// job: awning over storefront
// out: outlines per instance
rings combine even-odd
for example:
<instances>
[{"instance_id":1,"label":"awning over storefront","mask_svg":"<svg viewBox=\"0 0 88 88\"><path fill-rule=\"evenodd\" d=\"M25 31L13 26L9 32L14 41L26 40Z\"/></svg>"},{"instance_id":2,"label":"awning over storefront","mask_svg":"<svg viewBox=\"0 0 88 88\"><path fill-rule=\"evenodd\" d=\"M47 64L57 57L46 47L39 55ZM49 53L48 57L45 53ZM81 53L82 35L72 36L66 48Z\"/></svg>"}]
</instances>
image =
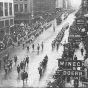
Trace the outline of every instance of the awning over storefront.
<instances>
[{"instance_id":1,"label":"awning over storefront","mask_svg":"<svg viewBox=\"0 0 88 88\"><path fill-rule=\"evenodd\" d=\"M88 13L83 16L88 17Z\"/></svg>"},{"instance_id":2,"label":"awning over storefront","mask_svg":"<svg viewBox=\"0 0 88 88\"><path fill-rule=\"evenodd\" d=\"M9 26L12 27L14 27L14 25Z\"/></svg>"},{"instance_id":3,"label":"awning over storefront","mask_svg":"<svg viewBox=\"0 0 88 88\"><path fill-rule=\"evenodd\" d=\"M14 20L30 20L31 19L31 15L29 14L15 14L15 16Z\"/></svg>"},{"instance_id":4,"label":"awning over storefront","mask_svg":"<svg viewBox=\"0 0 88 88\"><path fill-rule=\"evenodd\" d=\"M88 24L88 13L83 16L86 18Z\"/></svg>"}]
</instances>

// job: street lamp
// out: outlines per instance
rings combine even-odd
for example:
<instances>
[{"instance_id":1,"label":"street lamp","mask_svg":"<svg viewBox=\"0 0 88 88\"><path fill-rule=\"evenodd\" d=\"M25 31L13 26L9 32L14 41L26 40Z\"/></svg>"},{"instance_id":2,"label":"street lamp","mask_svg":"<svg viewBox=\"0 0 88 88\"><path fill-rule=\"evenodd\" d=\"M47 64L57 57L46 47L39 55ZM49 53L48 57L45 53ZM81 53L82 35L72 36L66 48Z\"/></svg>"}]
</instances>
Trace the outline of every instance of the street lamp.
<instances>
[{"instance_id":1,"label":"street lamp","mask_svg":"<svg viewBox=\"0 0 88 88\"><path fill-rule=\"evenodd\" d=\"M34 14L33 5L33 0L31 0L31 14L32 20L34 18Z\"/></svg>"}]
</instances>

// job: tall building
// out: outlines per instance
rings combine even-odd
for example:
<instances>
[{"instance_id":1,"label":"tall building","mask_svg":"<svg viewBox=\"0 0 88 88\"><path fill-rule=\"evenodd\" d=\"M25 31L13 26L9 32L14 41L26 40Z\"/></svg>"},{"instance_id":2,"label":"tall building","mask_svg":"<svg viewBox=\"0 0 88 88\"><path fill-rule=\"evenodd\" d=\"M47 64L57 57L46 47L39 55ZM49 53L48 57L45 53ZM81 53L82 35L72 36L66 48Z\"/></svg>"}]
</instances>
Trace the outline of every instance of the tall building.
<instances>
[{"instance_id":1,"label":"tall building","mask_svg":"<svg viewBox=\"0 0 88 88\"><path fill-rule=\"evenodd\" d=\"M18 22L19 23L23 21L24 22L29 22L30 19L31 21L31 19L36 17L37 15L41 15L42 11L44 14L45 11L49 11L54 10L56 6L55 5L55 1L57 0L14 0L14 5L15 17L16 18L14 19L16 24Z\"/></svg>"},{"instance_id":2,"label":"tall building","mask_svg":"<svg viewBox=\"0 0 88 88\"><path fill-rule=\"evenodd\" d=\"M13 25L14 25L14 5L13 7L14 3L13 5L13 0L0 0L0 41L1 41L3 36L8 33L9 34L10 27Z\"/></svg>"}]
</instances>

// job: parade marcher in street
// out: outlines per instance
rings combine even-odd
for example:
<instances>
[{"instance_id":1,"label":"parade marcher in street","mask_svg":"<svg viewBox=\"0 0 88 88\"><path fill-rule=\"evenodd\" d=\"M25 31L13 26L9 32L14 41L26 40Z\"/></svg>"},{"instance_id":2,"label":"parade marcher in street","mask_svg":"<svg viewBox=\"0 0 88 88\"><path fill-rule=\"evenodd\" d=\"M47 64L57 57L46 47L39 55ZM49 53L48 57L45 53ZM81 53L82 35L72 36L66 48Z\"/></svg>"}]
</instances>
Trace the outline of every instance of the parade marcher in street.
<instances>
[{"instance_id":1,"label":"parade marcher in street","mask_svg":"<svg viewBox=\"0 0 88 88\"><path fill-rule=\"evenodd\" d=\"M8 69L6 64L4 64L4 68L6 75L7 73L7 69Z\"/></svg>"},{"instance_id":2,"label":"parade marcher in street","mask_svg":"<svg viewBox=\"0 0 88 88\"><path fill-rule=\"evenodd\" d=\"M42 67L40 67L38 68L40 76L41 78L42 75Z\"/></svg>"},{"instance_id":3,"label":"parade marcher in street","mask_svg":"<svg viewBox=\"0 0 88 88\"><path fill-rule=\"evenodd\" d=\"M13 60L10 58L10 66L12 70L12 68Z\"/></svg>"},{"instance_id":4,"label":"parade marcher in street","mask_svg":"<svg viewBox=\"0 0 88 88\"><path fill-rule=\"evenodd\" d=\"M39 47L39 43L37 47L38 52L39 54L40 45Z\"/></svg>"},{"instance_id":5,"label":"parade marcher in street","mask_svg":"<svg viewBox=\"0 0 88 88\"><path fill-rule=\"evenodd\" d=\"M6 53L5 58L8 62L9 57L8 53L7 55Z\"/></svg>"},{"instance_id":6,"label":"parade marcher in street","mask_svg":"<svg viewBox=\"0 0 88 88\"><path fill-rule=\"evenodd\" d=\"M56 40L54 40L53 42L53 46L55 49L55 44Z\"/></svg>"},{"instance_id":7,"label":"parade marcher in street","mask_svg":"<svg viewBox=\"0 0 88 88\"><path fill-rule=\"evenodd\" d=\"M55 33L55 26L53 24L53 29Z\"/></svg>"},{"instance_id":8,"label":"parade marcher in street","mask_svg":"<svg viewBox=\"0 0 88 88\"><path fill-rule=\"evenodd\" d=\"M12 60L10 59L7 64L6 64L9 70L12 69Z\"/></svg>"},{"instance_id":9,"label":"parade marcher in street","mask_svg":"<svg viewBox=\"0 0 88 88\"><path fill-rule=\"evenodd\" d=\"M26 68L26 58L24 58L24 65Z\"/></svg>"},{"instance_id":10,"label":"parade marcher in street","mask_svg":"<svg viewBox=\"0 0 88 88\"><path fill-rule=\"evenodd\" d=\"M27 84L28 77L28 73L24 70L21 74L21 78L23 81L23 86L24 84L24 80L25 82L25 79Z\"/></svg>"},{"instance_id":11,"label":"parade marcher in street","mask_svg":"<svg viewBox=\"0 0 88 88\"><path fill-rule=\"evenodd\" d=\"M83 47L82 46L81 51L82 56L84 51Z\"/></svg>"},{"instance_id":12,"label":"parade marcher in street","mask_svg":"<svg viewBox=\"0 0 88 88\"><path fill-rule=\"evenodd\" d=\"M2 61L0 59L0 67L1 69L1 65Z\"/></svg>"},{"instance_id":13,"label":"parade marcher in street","mask_svg":"<svg viewBox=\"0 0 88 88\"><path fill-rule=\"evenodd\" d=\"M77 56L75 54L74 59L75 60L77 60Z\"/></svg>"},{"instance_id":14,"label":"parade marcher in street","mask_svg":"<svg viewBox=\"0 0 88 88\"><path fill-rule=\"evenodd\" d=\"M45 69L47 65L48 59L48 57L46 55L45 58L43 60L43 68Z\"/></svg>"},{"instance_id":15,"label":"parade marcher in street","mask_svg":"<svg viewBox=\"0 0 88 88\"><path fill-rule=\"evenodd\" d=\"M42 52L44 47L43 43L42 41L41 48L42 46Z\"/></svg>"},{"instance_id":16,"label":"parade marcher in street","mask_svg":"<svg viewBox=\"0 0 88 88\"><path fill-rule=\"evenodd\" d=\"M27 54L26 60L27 66L28 67L29 62L29 58Z\"/></svg>"},{"instance_id":17,"label":"parade marcher in street","mask_svg":"<svg viewBox=\"0 0 88 88\"><path fill-rule=\"evenodd\" d=\"M20 66L18 64L17 69L18 75L20 72Z\"/></svg>"},{"instance_id":18,"label":"parade marcher in street","mask_svg":"<svg viewBox=\"0 0 88 88\"><path fill-rule=\"evenodd\" d=\"M53 49L53 40L51 45L52 47L52 51Z\"/></svg>"},{"instance_id":19,"label":"parade marcher in street","mask_svg":"<svg viewBox=\"0 0 88 88\"><path fill-rule=\"evenodd\" d=\"M17 56L15 54L14 58L15 66L17 62Z\"/></svg>"},{"instance_id":20,"label":"parade marcher in street","mask_svg":"<svg viewBox=\"0 0 88 88\"><path fill-rule=\"evenodd\" d=\"M14 42L12 45L14 49Z\"/></svg>"},{"instance_id":21,"label":"parade marcher in street","mask_svg":"<svg viewBox=\"0 0 88 88\"><path fill-rule=\"evenodd\" d=\"M23 59L23 69L25 69L26 63L25 59L24 61Z\"/></svg>"},{"instance_id":22,"label":"parade marcher in street","mask_svg":"<svg viewBox=\"0 0 88 88\"><path fill-rule=\"evenodd\" d=\"M6 61L5 56L3 56L3 60L5 64Z\"/></svg>"},{"instance_id":23,"label":"parade marcher in street","mask_svg":"<svg viewBox=\"0 0 88 88\"><path fill-rule=\"evenodd\" d=\"M74 88L78 88L79 84L78 83L78 79L75 79L74 82Z\"/></svg>"},{"instance_id":24,"label":"parade marcher in street","mask_svg":"<svg viewBox=\"0 0 88 88\"><path fill-rule=\"evenodd\" d=\"M27 46L27 50L29 51L29 46Z\"/></svg>"},{"instance_id":25,"label":"parade marcher in street","mask_svg":"<svg viewBox=\"0 0 88 88\"><path fill-rule=\"evenodd\" d=\"M43 60L41 64L42 64L43 70L45 66L45 61Z\"/></svg>"},{"instance_id":26,"label":"parade marcher in street","mask_svg":"<svg viewBox=\"0 0 88 88\"><path fill-rule=\"evenodd\" d=\"M21 60L20 65L21 69L23 69L23 62Z\"/></svg>"},{"instance_id":27,"label":"parade marcher in street","mask_svg":"<svg viewBox=\"0 0 88 88\"><path fill-rule=\"evenodd\" d=\"M9 52L7 55L7 61L9 58Z\"/></svg>"},{"instance_id":28,"label":"parade marcher in street","mask_svg":"<svg viewBox=\"0 0 88 88\"><path fill-rule=\"evenodd\" d=\"M48 56L47 55L44 57L47 61L48 60Z\"/></svg>"},{"instance_id":29,"label":"parade marcher in street","mask_svg":"<svg viewBox=\"0 0 88 88\"><path fill-rule=\"evenodd\" d=\"M33 51L34 51L34 47L35 47L33 43L32 46Z\"/></svg>"},{"instance_id":30,"label":"parade marcher in street","mask_svg":"<svg viewBox=\"0 0 88 88\"><path fill-rule=\"evenodd\" d=\"M57 51L59 47L59 43L57 41Z\"/></svg>"},{"instance_id":31,"label":"parade marcher in street","mask_svg":"<svg viewBox=\"0 0 88 88\"><path fill-rule=\"evenodd\" d=\"M25 45L23 42L23 50Z\"/></svg>"},{"instance_id":32,"label":"parade marcher in street","mask_svg":"<svg viewBox=\"0 0 88 88\"><path fill-rule=\"evenodd\" d=\"M20 45L20 41L18 41L18 47Z\"/></svg>"}]
</instances>

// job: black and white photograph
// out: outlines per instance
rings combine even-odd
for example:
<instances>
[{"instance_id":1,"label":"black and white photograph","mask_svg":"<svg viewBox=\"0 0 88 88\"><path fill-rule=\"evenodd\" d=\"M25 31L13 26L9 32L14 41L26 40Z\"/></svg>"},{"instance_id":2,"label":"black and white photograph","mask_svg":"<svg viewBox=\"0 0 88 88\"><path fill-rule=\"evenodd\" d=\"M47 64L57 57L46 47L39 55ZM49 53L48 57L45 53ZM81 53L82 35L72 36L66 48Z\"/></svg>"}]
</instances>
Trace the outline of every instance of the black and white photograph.
<instances>
[{"instance_id":1,"label":"black and white photograph","mask_svg":"<svg viewBox=\"0 0 88 88\"><path fill-rule=\"evenodd\" d=\"M3 88L34 88L88 88L88 0L0 0L0 87Z\"/></svg>"}]
</instances>

